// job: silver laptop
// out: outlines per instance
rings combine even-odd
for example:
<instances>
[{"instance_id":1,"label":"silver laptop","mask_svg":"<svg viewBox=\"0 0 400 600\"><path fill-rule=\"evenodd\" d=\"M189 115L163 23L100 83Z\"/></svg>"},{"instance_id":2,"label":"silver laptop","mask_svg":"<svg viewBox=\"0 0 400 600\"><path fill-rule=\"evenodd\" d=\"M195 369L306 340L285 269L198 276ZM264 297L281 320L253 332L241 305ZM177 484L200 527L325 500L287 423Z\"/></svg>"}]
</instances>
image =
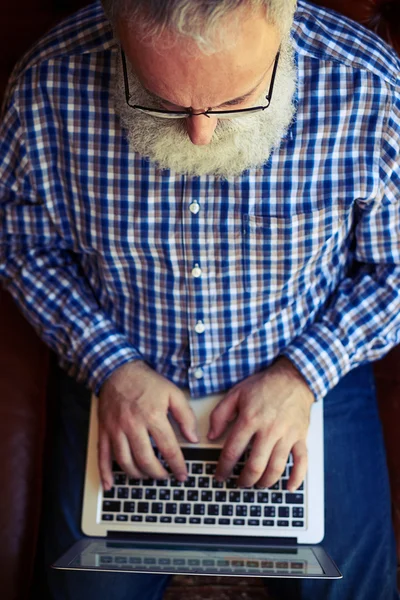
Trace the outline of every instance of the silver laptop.
<instances>
[{"instance_id":1,"label":"silver laptop","mask_svg":"<svg viewBox=\"0 0 400 600\"><path fill-rule=\"evenodd\" d=\"M163 481L129 478L114 461L113 468L114 486L110 492L104 492L101 485L97 462L97 397L92 398L82 518L82 531L87 537L76 544L54 564L53 568L112 572L189 574L272 577L319 578L337 579L343 577L335 564L319 544L324 538L323 401L313 404L307 443L309 458L308 472L302 486L292 494L286 488L293 464L291 456L281 479L271 488L261 490L256 488L239 489L235 484L246 459L244 454L227 482L217 482L213 477L220 452L229 430L217 441L208 441L209 415L223 396L218 394L192 400L187 392L187 397L196 415L200 442L196 444L188 443L181 435L177 424L171 420L187 464L188 480L180 483L173 476Z\"/></svg>"}]
</instances>

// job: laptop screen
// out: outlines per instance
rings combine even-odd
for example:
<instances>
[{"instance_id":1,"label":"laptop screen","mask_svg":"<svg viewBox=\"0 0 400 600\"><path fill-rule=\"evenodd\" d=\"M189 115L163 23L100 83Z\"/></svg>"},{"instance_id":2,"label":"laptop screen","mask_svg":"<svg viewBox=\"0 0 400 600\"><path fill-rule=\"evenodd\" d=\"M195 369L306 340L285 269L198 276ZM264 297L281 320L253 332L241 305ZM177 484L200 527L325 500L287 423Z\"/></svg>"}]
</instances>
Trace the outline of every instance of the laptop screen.
<instances>
[{"instance_id":1,"label":"laptop screen","mask_svg":"<svg viewBox=\"0 0 400 600\"><path fill-rule=\"evenodd\" d=\"M195 548L177 544L167 546L155 543L145 544L135 542L93 539L80 546L75 546L75 551L69 553L61 564L54 564L56 568L118 572L189 574L270 577L324 577L328 575L313 547L300 547L278 546L239 550L226 546L215 546Z\"/></svg>"}]
</instances>

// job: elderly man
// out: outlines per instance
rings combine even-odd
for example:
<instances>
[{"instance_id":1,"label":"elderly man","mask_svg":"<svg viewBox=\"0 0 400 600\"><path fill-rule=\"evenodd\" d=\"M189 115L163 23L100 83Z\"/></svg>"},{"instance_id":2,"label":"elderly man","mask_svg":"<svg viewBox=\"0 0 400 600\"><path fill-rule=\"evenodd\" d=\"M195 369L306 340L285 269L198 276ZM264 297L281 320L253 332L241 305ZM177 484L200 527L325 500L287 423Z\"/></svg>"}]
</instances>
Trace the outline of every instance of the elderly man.
<instances>
[{"instance_id":1,"label":"elderly man","mask_svg":"<svg viewBox=\"0 0 400 600\"><path fill-rule=\"evenodd\" d=\"M307 469L306 439L312 402L325 398L326 502L326 548L344 573L343 581L271 582L277 598L348 600L398 599L387 471L370 364L399 342L400 321L399 162L399 60L381 40L351 22L303 1L281 0L103 0L84 9L50 32L17 66L10 81L0 133L1 277L45 341L54 349L67 376L60 373L54 456L45 539L48 564L80 537L80 513L90 390L99 395L99 466L105 490L112 486L111 459L113 455L131 477L168 477L151 446L151 435L178 480L187 478L185 462L167 416L171 412L189 441L196 441L196 422L181 390L188 387L193 397L225 392L210 420L210 438L219 437L233 417L237 418L224 446L215 476L225 480L251 440L251 451L238 485L268 487L279 480L291 451L295 462L288 488L299 488ZM161 598L168 577L141 575L48 573L52 598L120 598L144 600Z\"/></svg>"}]
</instances>

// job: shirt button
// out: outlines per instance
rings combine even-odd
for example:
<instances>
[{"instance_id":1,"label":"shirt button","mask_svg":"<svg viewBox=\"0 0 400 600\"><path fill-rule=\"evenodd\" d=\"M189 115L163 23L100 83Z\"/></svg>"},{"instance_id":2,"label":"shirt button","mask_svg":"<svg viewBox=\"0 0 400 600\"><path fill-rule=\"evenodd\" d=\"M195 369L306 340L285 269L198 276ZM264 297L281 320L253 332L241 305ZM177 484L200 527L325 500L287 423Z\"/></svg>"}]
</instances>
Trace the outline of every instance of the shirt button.
<instances>
[{"instance_id":1,"label":"shirt button","mask_svg":"<svg viewBox=\"0 0 400 600\"><path fill-rule=\"evenodd\" d=\"M192 214L196 214L199 212L200 208L200 207L197 201L195 201L190 204L189 209Z\"/></svg>"},{"instance_id":2,"label":"shirt button","mask_svg":"<svg viewBox=\"0 0 400 600\"><path fill-rule=\"evenodd\" d=\"M202 271L197 263L196 265L195 263L195 267L192 269L192 273L193 277L198 278L202 275Z\"/></svg>"},{"instance_id":3,"label":"shirt button","mask_svg":"<svg viewBox=\"0 0 400 600\"><path fill-rule=\"evenodd\" d=\"M202 379L204 377L204 373L202 368L198 368L194 371L194 375L196 379Z\"/></svg>"},{"instance_id":4,"label":"shirt button","mask_svg":"<svg viewBox=\"0 0 400 600\"><path fill-rule=\"evenodd\" d=\"M199 334L200 334L204 333L205 329L205 326L203 322L202 321L198 321L195 327L195 332Z\"/></svg>"}]
</instances>

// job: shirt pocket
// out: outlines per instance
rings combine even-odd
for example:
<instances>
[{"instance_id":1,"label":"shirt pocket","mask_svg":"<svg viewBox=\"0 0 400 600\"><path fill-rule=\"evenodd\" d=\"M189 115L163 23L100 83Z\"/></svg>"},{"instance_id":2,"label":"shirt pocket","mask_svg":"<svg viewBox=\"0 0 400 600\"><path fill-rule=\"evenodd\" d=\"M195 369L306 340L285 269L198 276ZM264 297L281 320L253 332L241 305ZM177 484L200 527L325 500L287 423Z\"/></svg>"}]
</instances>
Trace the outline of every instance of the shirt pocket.
<instances>
[{"instance_id":1,"label":"shirt pocket","mask_svg":"<svg viewBox=\"0 0 400 600\"><path fill-rule=\"evenodd\" d=\"M243 215L243 244L242 248L243 264L243 284L245 292L255 295L263 295L267 297L285 297L288 301L314 282L326 262L331 261L341 233L343 229L344 220L340 214L325 210L286 216Z\"/></svg>"}]
</instances>

